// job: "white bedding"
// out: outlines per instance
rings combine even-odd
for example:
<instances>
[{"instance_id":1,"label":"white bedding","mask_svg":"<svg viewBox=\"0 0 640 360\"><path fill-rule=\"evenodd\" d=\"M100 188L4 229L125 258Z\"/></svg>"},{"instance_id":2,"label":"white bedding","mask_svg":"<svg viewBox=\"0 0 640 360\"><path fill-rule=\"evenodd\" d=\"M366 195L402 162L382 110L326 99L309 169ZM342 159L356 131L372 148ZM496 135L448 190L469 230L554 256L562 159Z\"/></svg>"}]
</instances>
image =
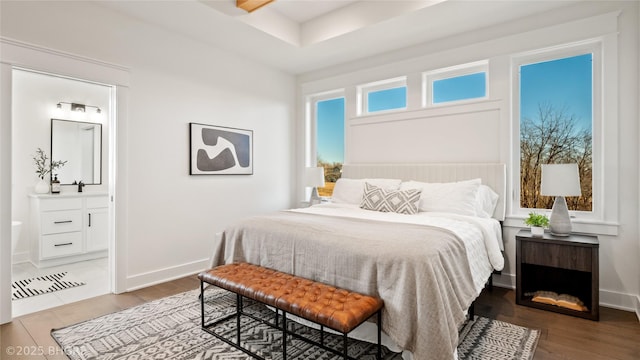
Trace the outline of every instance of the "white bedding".
<instances>
[{"instance_id":1,"label":"white bedding","mask_svg":"<svg viewBox=\"0 0 640 360\"><path fill-rule=\"evenodd\" d=\"M439 227L450 230L464 242L471 271L477 298L494 270L502 270L504 265L504 259L501 251L504 250L501 227L497 220L490 218L483 218L458 215L449 213L423 212L413 215L363 210L358 205L328 202L306 208L292 209L288 211L321 215L347 217L371 220L414 224ZM364 341L375 342L376 327L370 323L364 323L352 332L350 336ZM387 334L383 332L383 344L395 352L402 351L403 360L417 360L412 353L395 344ZM309 326L314 326L313 324L301 319L295 319ZM453 358L457 360L457 351Z\"/></svg>"},{"instance_id":2,"label":"white bedding","mask_svg":"<svg viewBox=\"0 0 640 360\"><path fill-rule=\"evenodd\" d=\"M413 215L363 210L358 205L328 202L306 208L292 209L290 211L321 215L347 217L381 221L415 224L439 227L447 229L453 232L464 242L476 290L476 296L480 294L493 270L502 270L504 266L502 233L499 222L495 219L466 216L448 213L428 212L423 212Z\"/></svg>"}]
</instances>

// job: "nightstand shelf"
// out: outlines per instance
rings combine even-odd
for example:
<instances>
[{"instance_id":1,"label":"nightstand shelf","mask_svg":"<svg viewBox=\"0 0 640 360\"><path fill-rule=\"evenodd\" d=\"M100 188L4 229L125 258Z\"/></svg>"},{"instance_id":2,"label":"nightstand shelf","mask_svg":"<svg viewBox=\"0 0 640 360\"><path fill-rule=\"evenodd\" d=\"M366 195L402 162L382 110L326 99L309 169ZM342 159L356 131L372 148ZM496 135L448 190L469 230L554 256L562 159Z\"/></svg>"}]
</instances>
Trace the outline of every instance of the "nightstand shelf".
<instances>
[{"instance_id":1,"label":"nightstand shelf","mask_svg":"<svg viewBox=\"0 0 640 360\"><path fill-rule=\"evenodd\" d=\"M567 237L557 237L545 232L543 237L533 237L529 230L521 230L516 236L516 303L518 304L574 316L595 320L599 320L599 301L598 240L596 236L573 234ZM577 297L587 306L587 311L579 311L559 306L532 301L533 293L540 290L551 291L561 294L569 294Z\"/></svg>"}]
</instances>

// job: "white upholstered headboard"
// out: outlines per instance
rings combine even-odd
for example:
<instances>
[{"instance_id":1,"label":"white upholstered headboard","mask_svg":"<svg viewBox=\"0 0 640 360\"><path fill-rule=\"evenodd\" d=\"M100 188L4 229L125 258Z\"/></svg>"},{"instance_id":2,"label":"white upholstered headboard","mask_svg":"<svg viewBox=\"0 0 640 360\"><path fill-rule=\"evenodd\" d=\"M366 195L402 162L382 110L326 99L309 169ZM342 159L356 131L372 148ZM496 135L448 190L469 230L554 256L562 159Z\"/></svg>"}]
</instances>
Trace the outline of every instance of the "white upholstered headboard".
<instances>
[{"instance_id":1,"label":"white upholstered headboard","mask_svg":"<svg viewBox=\"0 0 640 360\"><path fill-rule=\"evenodd\" d=\"M506 165L498 163L444 163L440 164L343 164L342 177L355 179L370 178L392 178L406 181L411 180L426 182L450 182L481 178L483 184L489 185L500 197L492 218L502 221L505 219L506 179Z\"/></svg>"}]
</instances>

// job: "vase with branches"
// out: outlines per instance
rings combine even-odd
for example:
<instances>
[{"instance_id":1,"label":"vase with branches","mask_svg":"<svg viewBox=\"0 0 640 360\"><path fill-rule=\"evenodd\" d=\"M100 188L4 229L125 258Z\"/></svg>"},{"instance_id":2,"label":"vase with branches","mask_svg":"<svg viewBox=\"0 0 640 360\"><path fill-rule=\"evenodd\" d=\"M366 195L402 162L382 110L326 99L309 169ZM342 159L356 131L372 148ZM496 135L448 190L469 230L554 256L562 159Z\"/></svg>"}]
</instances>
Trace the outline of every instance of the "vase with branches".
<instances>
[{"instance_id":1,"label":"vase with branches","mask_svg":"<svg viewBox=\"0 0 640 360\"><path fill-rule=\"evenodd\" d=\"M39 177L40 181L36 184L35 191L39 193L45 193L49 191L49 185L45 178L48 174L53 174L54 171L64 166L68 162L60 160L58 161L50 160L44 151L40 148L38 148L35 155L33 157L34 162L36 166L36 173Z\"/></svg>"}]
</instances>

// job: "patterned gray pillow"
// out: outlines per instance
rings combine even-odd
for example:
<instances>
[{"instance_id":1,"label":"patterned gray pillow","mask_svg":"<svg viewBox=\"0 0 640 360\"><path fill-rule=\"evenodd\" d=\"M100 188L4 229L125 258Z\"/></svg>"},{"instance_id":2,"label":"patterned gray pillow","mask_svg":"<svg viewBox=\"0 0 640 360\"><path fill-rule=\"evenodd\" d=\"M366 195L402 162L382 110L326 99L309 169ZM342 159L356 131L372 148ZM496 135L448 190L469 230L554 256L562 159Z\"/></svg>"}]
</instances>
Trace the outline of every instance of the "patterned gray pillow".
<instances>
[{"instance_id":1,"label":"patterned gray pillow","mask_svg":"<svg viewBox=\"0 0 640 360\"><path fill-rule=\"evenodd\" d=\"M421 189L397 190L389 190L366 183L363 198L359 207L366 210L371 210L383 212L392 212L404 214L416 214L418 211L418 205L421 194Z\"/></svg>"}]
</instances>

